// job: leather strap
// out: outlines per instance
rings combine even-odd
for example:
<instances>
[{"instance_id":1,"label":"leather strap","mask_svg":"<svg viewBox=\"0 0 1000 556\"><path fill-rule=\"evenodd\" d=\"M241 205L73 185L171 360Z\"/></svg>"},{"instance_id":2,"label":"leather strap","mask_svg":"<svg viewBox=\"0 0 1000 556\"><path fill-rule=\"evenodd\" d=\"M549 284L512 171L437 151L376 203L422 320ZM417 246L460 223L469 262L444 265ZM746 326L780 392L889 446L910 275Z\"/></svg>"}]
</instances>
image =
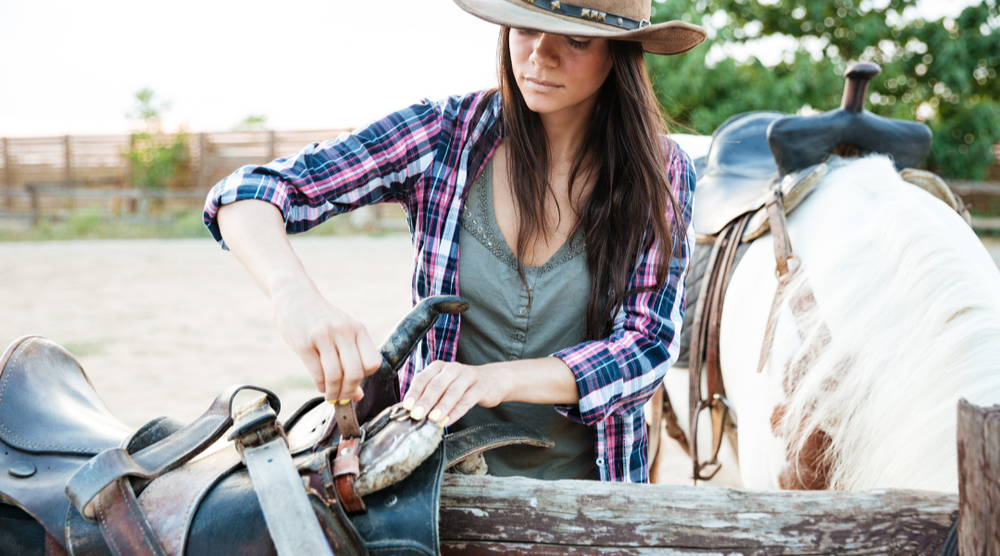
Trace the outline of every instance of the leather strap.
<instances>
[{"instance_id":1,"label":"leather strap","mask_svg":"<svg viewBox=\"0 0 1000 556\"><path fill-rule=\"evenodd\" d=\"M785 289L799 268L799 259L793 252L787 230L787 222L784 212L782 193L780 188L773 188L765 205L768 215L770 230L773 237L778 285L772 303L765 329L765 334L758 363L757 373L761 373L772 351L775 329L780 308L785 296Z\"/></svg>"},{"instance_id":2,"label":"leather strap","mask_svg":"<svg viewBox=\"0 0 1000 556\"><path fill-rule=\"evenodd\" d=\"M602 23L614 28L629 30L636 30L650 26L650 21L645 19L638 20L620 15L606 12L560 1L544 0L523 0L527 3L547 11L574 18Z\"/></svg>"},{"instance_id":3,"label":"leather strap","mask_svg":"<svg viewBox=\"0 0 1000 556\"><path fill-rule=\"evenodd\" d=\"M717 462L717 455L721 446L723 431L727 420L728 404L722 379L720 359L720 335L723 304L734 260L751 213L746 213L726 226L719 235L713 247L699 294L689 355L689 421L688 452L692 456L693 480L709 480L721 467ZM697 435L698 415L703 408L710 408L713 436L713 445L712 459L707 463L698 462ZM706 400L701 399L701 374L704 366L708 384L708 395ZM729 435L735 442L735 432ZM708 475L702 472L709 468Z\"/></svg>"},{"instance_id":4,"label":"leather strap","mask_svg":"<svg viewBox=\"0 0 1000 556\"><path fill-rule=\"evenodd\" d=\"M505 423L499 422L480 425L447 435L444 440L446 460L445 469L450 468L475 455L492 449L515 444L522 444L550 449L556 445L543 434L531 427L517 423Z\"/></svg>"},{"instance_id":5,"label":"leather strap","mask_svg":"<svg viewBox=\"0 0 1000 556\"><path fill-rule=\"evenodd\" d=\"M64 548L50 533L46 532L44 544L45 548L45 556L68 556L68 554Z\"/></svg>"},{"instance_id":6,"label":"leather strap","mask_svg":"<svg viewBox=\"0 0 1000 556\"><path fill-rule=\"evenodd\" d=\"M358 457L362 441L360 437L353 438L343 438L338 447L338 452L333 465L334 486L341 504L347 512L352 513L365 512L367 509L362 499L355 490L355 481L360 472L360 465Z\"/></svg>"},{"instance_id":7,"label":"leather strap","mask_svg":"<svg viewBox=\"0 0 1000 556\"><path fill-rule=\"evenodd\" d=\"M99 493L95 505L96 518L108 547L115 556L168 556L158 541L137 500L127 478L120 478Z\"/></svg>"},{"instance_id":8,"label":"leather strap","mask_svg":"<svg viewBox=\"0 0 1000 556\"><path fill-rule=\"evenodd\" d=\"M150 480L182 465L193 458L221 437L233 422L231 414L232 402L237 393L244 390L256 390L266 395L277 413L280 409L280 402L272 392L253 386L242 385L230 387L219 395L207 411L199 418L173 435L134 454L129 454L124 447L104 451L87 462L71 477L66 486L66 494L80 513L87 519L94 519L86 510L88 505L99 493L118 479L129 476Z\"/></svg>"}]
</instances>

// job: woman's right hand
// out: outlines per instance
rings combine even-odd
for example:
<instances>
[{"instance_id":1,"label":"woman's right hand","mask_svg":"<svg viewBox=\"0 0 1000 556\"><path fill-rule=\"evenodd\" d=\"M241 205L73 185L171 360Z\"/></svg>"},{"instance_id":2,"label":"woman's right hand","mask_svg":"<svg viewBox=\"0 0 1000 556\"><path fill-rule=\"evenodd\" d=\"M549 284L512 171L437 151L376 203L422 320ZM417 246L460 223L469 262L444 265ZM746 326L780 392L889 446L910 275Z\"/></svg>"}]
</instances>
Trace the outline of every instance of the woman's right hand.
<instances>
[{"instance_id":1,"label":"woman's right hand","mask_svg":"<svg viewBox=\"0 0 1000 556\"><path fill-rule=\"evenodd\" d=\"M324 394L328 401L352 399L359 402L363 395L360 386L362 378L377 371L382 363L382 358L364 325L328 302L311 283L289 285L271 293L275 321L283 338L304 363L318 391Z\"/></svg>"}]
</instances>

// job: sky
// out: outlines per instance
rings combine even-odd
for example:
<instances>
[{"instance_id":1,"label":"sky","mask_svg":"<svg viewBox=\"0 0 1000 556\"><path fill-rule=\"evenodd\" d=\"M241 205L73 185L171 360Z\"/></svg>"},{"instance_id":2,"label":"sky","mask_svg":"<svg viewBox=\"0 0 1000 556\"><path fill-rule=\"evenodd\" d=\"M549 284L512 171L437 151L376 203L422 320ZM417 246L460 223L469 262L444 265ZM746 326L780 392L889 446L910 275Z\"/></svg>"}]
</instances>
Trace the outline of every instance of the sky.
<instances>
[{"instance_id":1,"label":"sky","mask_svg":"<svg viewBox=\"0 0 1000 556\"><path fill-rule=\"evenodd\" d=\"M10 137L128 133L134 125L126 116L135 105L134 92L151 87L158 99L171 103L163 121L168 131L182 126L192 132L229 131L249 115L265 115L268 127L278 130L350 129L425 98L433 99L496 86L495 63L498 27L465 14L450 0L239 0L173 0L166 2L127 0L0 0L0 137ZM957 15L963 7L981 0L922 0L919 14L928 19Z\"/></svg>"}]
</instances>

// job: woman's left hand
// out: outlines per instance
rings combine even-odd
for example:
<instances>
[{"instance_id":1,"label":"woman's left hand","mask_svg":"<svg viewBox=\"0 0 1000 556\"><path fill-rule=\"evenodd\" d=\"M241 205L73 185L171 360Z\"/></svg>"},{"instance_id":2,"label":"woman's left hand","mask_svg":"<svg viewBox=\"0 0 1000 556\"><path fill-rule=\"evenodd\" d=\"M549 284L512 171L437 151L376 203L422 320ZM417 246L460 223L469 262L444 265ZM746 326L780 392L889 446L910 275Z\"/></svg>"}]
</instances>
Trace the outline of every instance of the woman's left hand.
<instances>
[{"instance_id":1,"label":"woman's left hand","mask_svg":"<svg viewBox=\"0 0 1000 556\"><path fill-rule=\"evenodd\" d=\"M404 407L411 411L411 417L418 420L425 417L443 427L458 420L473 406L494 407L505 400L507 394L504 383L500 379L503 373L491 372L480 367L451 362L435 361L415 376L403 401Z\"/></svg>"}]
</instances>

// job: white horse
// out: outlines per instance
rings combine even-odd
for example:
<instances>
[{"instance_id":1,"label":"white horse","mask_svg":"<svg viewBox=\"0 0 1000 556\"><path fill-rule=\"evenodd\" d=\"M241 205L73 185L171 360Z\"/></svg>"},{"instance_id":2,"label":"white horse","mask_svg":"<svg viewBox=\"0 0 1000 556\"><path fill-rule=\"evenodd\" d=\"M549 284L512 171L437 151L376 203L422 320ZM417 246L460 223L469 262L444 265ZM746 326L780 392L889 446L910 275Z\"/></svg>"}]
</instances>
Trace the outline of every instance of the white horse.
<instances>
[{"instance_id":1,"label":"white horse","mask_svg":"<svg viewBox=\"0 0 1000 556\"><path fill-rule=\"evenodd\" d=\"M830 162L830 171L811 195L788 217L791 246L801 260L801 270L788 288L779 312L770 359L761 372L756 372L776 286L774 246L770 233L751 245L733 275L725 298L721 326L721 364L726 391L738 421L739 481L748 488L825 488L843 490L898 488L957 491L956 418L959 398L981 405L1000 403L1000 271L969 225L949 206L901 178L887 157L872 156ZM685 431L687 426L687 369L671 368L664 383ZM806 283L816 299L809 318L793 318L788 302L803 303ZM705 154L706 140L676 138L694 159ZM709 453L711 432L702 425L698 452ZM733 452L722 450L723 468L737 469ZM677 447L665 438L660 451Z\"/></svg>"}]
</instances>

